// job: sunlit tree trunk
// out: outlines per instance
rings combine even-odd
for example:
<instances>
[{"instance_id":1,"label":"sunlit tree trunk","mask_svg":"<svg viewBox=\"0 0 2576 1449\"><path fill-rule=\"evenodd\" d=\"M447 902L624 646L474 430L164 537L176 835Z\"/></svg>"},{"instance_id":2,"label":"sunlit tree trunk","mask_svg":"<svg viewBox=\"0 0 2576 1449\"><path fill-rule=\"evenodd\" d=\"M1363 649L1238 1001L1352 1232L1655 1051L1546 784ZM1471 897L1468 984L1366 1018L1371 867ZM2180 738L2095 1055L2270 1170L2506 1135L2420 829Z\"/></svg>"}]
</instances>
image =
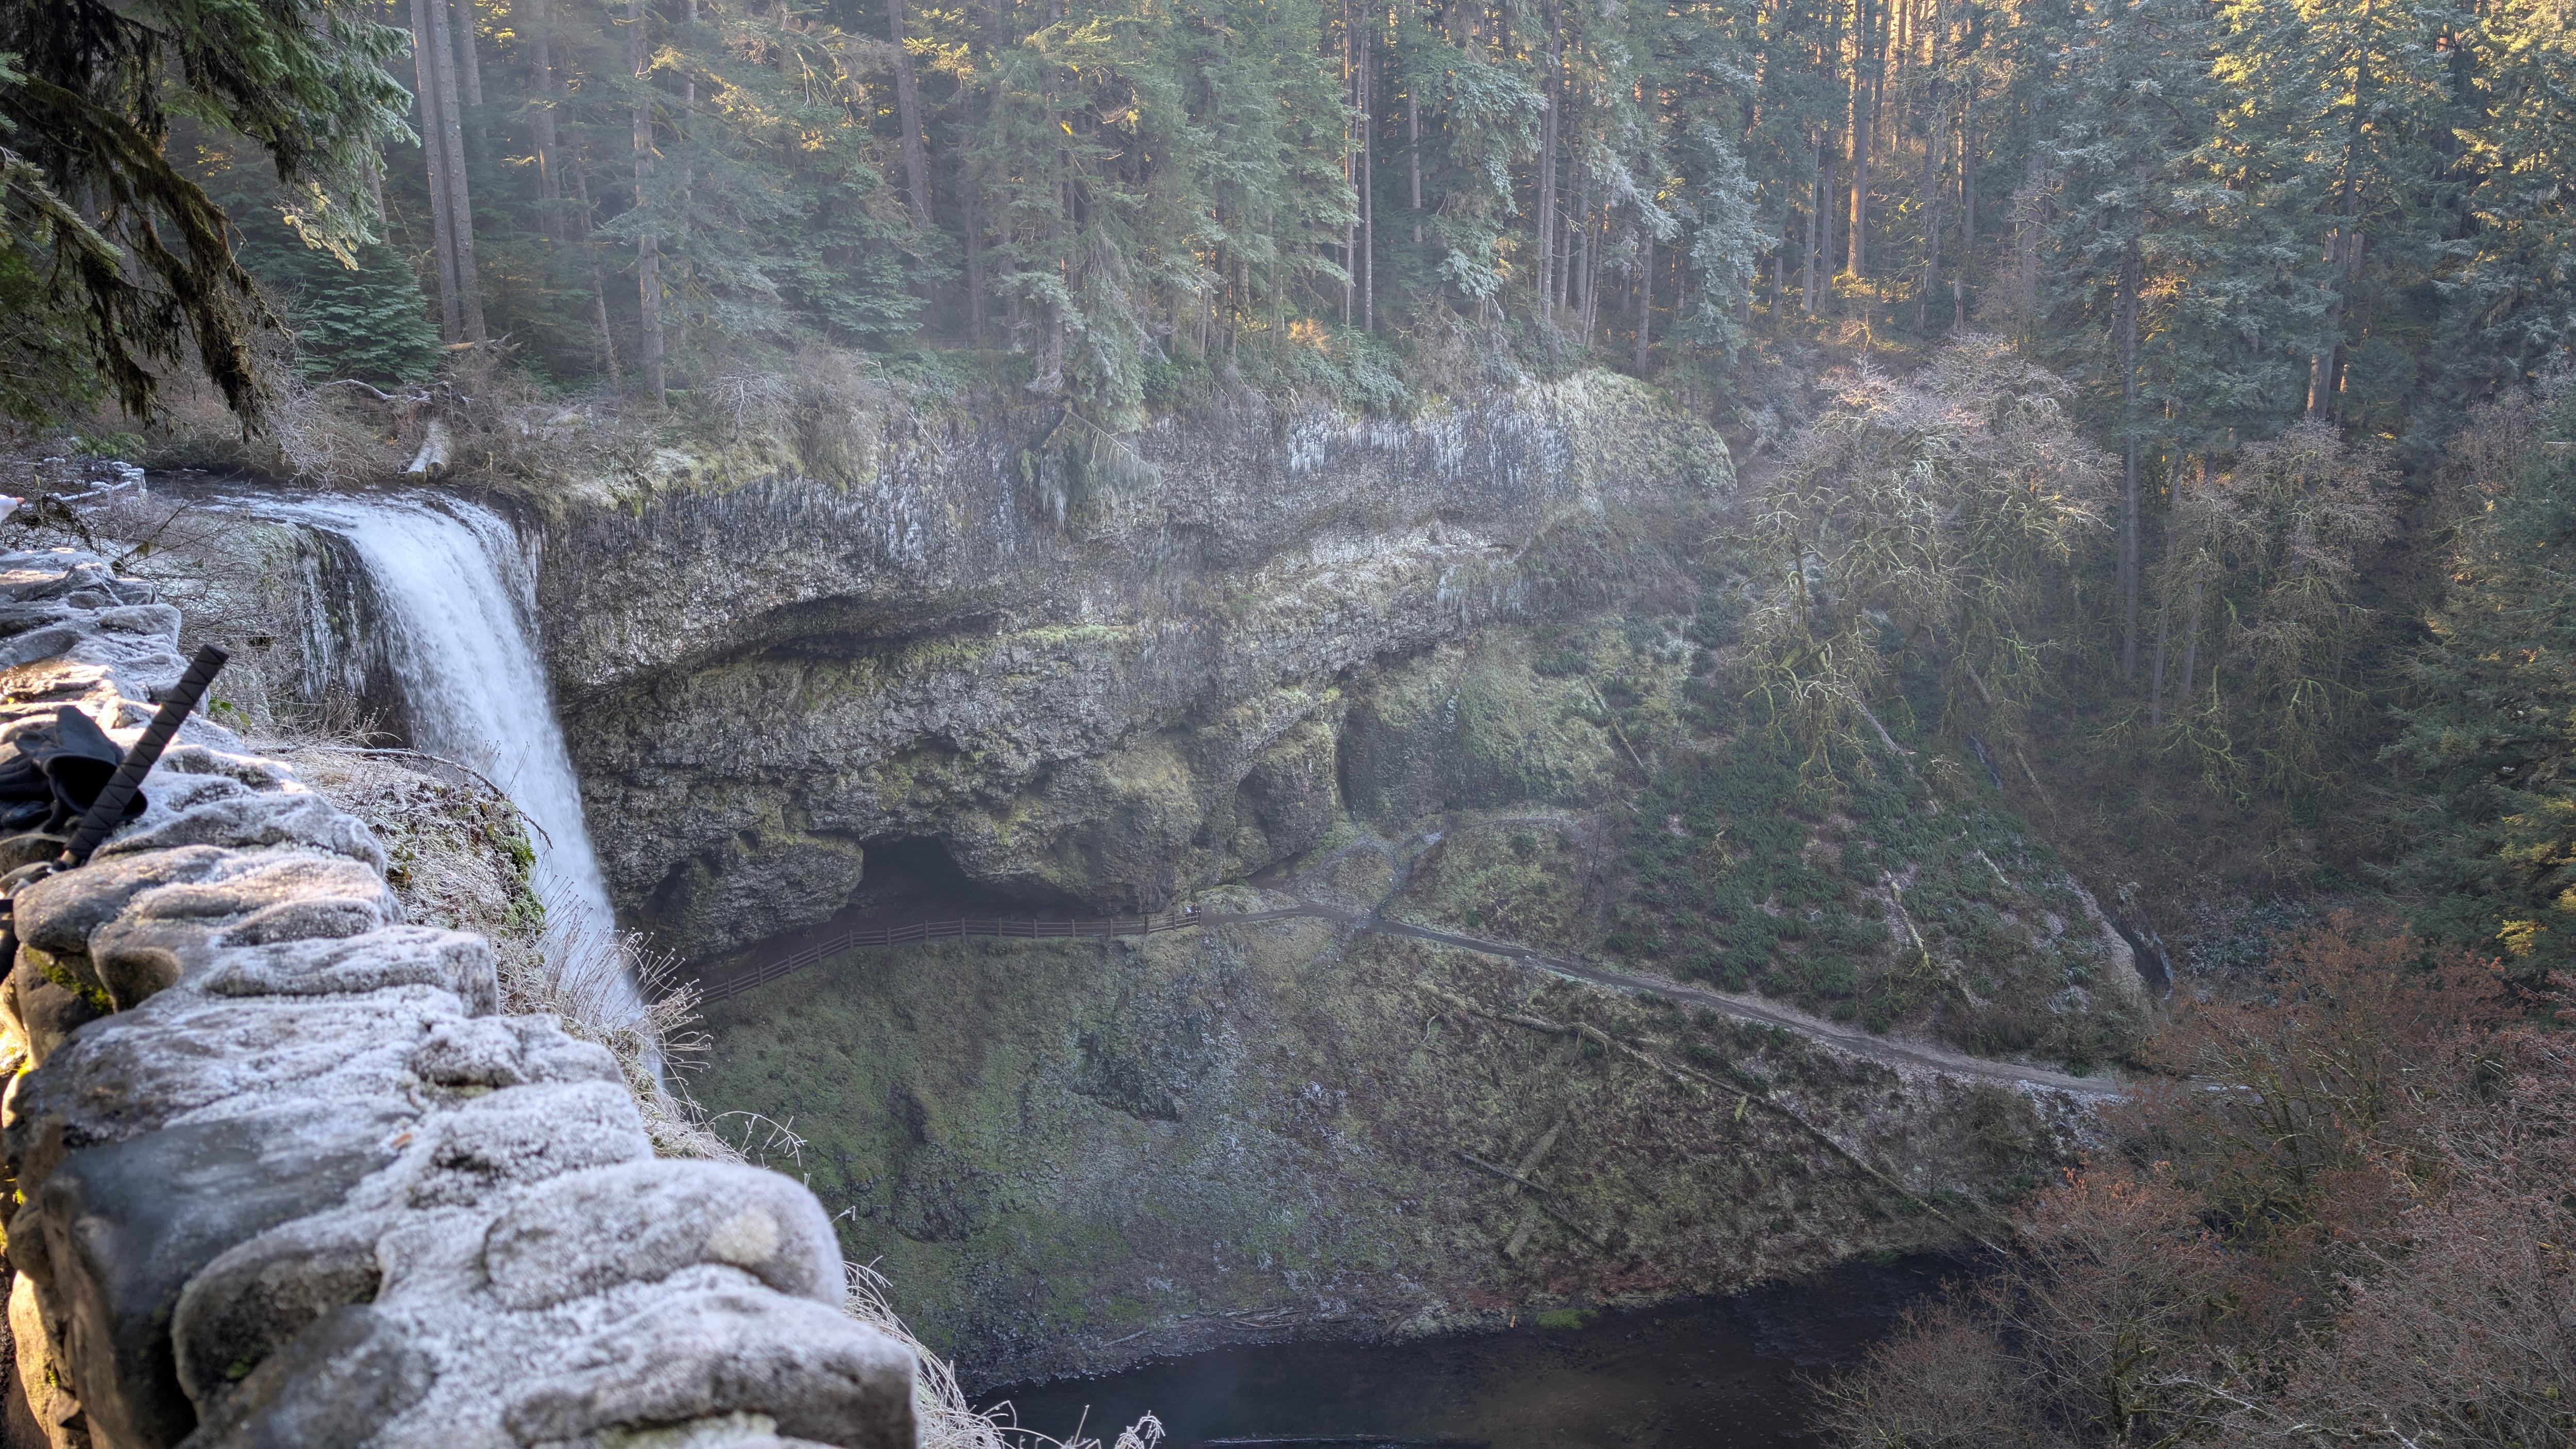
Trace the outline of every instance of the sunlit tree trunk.
<instances>
[{"instance_id":1,"label":"sunlit tree trunk","mask_svg":"<svg viewBox=\"0 0 2576 1449\"><path fill-rule=\"evenodd\" d=\"M1785 256L1792 243L1790 218L1784 210L1779 245L1772 249L1771 268L1770 325L1776 334L1785 308ZM1677 317L1683 314L1677 300Z\"/></svg>"},{"instance_id":2,"label":"sunlit tree trunk","mask_svg":"<svg viewBox=\"0 0 2576 1449\"><path fill-rule=\"evenodd\" d=\"M907 181L909 205L915 226L926 231L932 224L927 190L926 153L914 63L906 44L904 0L886 0L889 35L893 48L902 155Z\"/></svg>"},{"instance_id":3,"label":"sunlit tree trunk","mask_svg":"<svg viewBox=\"0 0 2576 1449\"><path fill-rule=\"evenodd\" d=\"M962 216L966 237L968 284L969 334L978 345L983 344L985 331L985 271L982 240L982 222L978 190L971 180L962 188Z\"/></svg>"},{"instance_id":4,"label":"sunlit tree trunk","mask_svg":"<svg viewBox=\"0 0 2576 1449\"><path fill-rule=\"evenodd\" d=\"M2311 375L2306 412L2310 418L2322 418L2336 389L2346 298L2362 249L2363 237L2359 230L2340 226L2328 239L2328 255L2333 268L2334 282L2323 321L2322 345L2312 357Z\"/></svg>"},{"instance_id":5,"label":"sunlit tree trunk","mask_svg":"<svg viewBox=\"0 0 2576 1449\"><path fill-rule=\"evenodd\" d=\"M1937 282L1942 251L1945 197L1939 182L1939 158L1941 129L1936 124L1927 130L1920 193L1928 199L1925 229L1926 244L1920 286L1917 291L1915 324L1918 331L1925 327L1930 296ZM1938 115L1937 99L1933 111Z\"/></svg>"},{"instance_id":6,"label":"sunlit tree trunk","mask_svg":"<svg viewBox=\"0 0 2576 1449\"><path fill-rule=\"evenodd\" d=\"M1647 366L1653 305L1654 277L1653 267L1654 238L1650 228L1643 231L1642 265L1640 269L1639 308L1634 350L1634 369L1642 375Z\"/></svg>"},{"instance_id":7,"label":"sunlit tree trunk","mask_svg":"<svg viewBox=\"0 0 2576 1449\"><path fill-rule=\"evenodd\" d=\"M984 246L983 163L970 159L961 187L967 250L969 323L974 340L981 346L985 339L987 302ZM1000 45L1000 12L996 5L983 6L988 47ZM988 129L993 124L999 103L998 95L986 94L984 124ZM965 104L970 123L973 119L972 99Z\"/></svg>"},{"instance_id":8,"label":"sunlit tree trunk","mask_svg":"<svg viewBox=\"0 0 2576 1449\"><path fill-rule=\"evenodd\" d=\"M1546 67L1542 89L1545 106L1541 121L1536 230L1540 250L1537 262L1537 293L1543 306L1553 297L1561 305L1563 289L1556 253L1557 211L1558 207L1557 176L1562 106L1562 24L1558 0L1545 0L1544 13L1547 34Z\"/></svg>"},{"instance_id":9,"label":"sunlit tree trunk","mask_svg":"<svg viewBox=\"0 0 2576 1449\"><path fill-rule=\"evenodd\" d=\"M424 151L435 151L430 179L445 220L441 268L443 325L454 321L446 340L480 343L487 339L481 301L454 60L455 51L448 24L448 6L441 0L415 0L416 38L421 64Z\"/></svg>"},{"instance_id":10,"label":"sunlit tree trunk","mask_svg":"<svg viewBox=\"0 0 2576 1449\"><path fill-rule=\"evenodd\" d=\"M537 99L531 110L532 139L544 208L540 227L551 246L561 241L564 231L562 170L556 111L559 88L552 61L550 0L527 0L525 11Z\"/></svg>"},{"instance_id":11,"label":"sunlit tree trunk","mask_svg":"<svg viewBox=\"0 0 2576 1449\"><path fill-rule=\"evenodd\" d=\"M1919 332L1927 326L1929 299L1937 282L1943 239L1945 191L1941 183L1941 153L1945 130L1940 121L1945 92L1940 74L1941 29L1935 25L1930 32L1928 65L1932 72L1927 121L1923 133L1923 158L1918 189L1926 207L1924 260L1917 298L1915 325Z\"/></svg>"},{"instance_id":12,"label":"sunlit tree trunk","mask_svg":"<svg viewBox=\"0 0 2576 1449\"><path fill-rule=\"evenodd\" d=\"M1342 323L1347 327L1352 322L1355 308L1358 267L1357 216L1344 223ZM1356 97L1358 88L1355 34L1350 0L1343 0L1341 35L1342 47L1342 92L1344 100L1357 110ZM1356 146L1353 137L1345 129L1341 168L1345 185L1356 195Z\"/></svg>"},{"instance_id":13,"label":"sunlit tree trunk","mask_svg":"<svg viewBox=\"0 0 2576 1449\"><path fill-rule=\"evenodd\" d=\"M2186 635L2180 677L2180 705L2188 710L2196 684L2196 668L2202 621L2203 581L2195 576L2190 586L2185 621Z\"/></svg>"},{"instance_id":14,"label":"sunlit tree trunk","mask_svg":"<svg viewBox=\"0 0 2576 1449\"><path fill-rule=\"evenodd\" d=\"M2159 609L2150 680L2150 738L2161 733L2170 624L2171 602L2169 597Z\"/></svg>"},{"instance_id":15,"label":"sunlit tree trunk","mask_svg":"<svg viewBox=\"0 0 2576 1449\"><path fill-rule=\"evenodd\" d=\"M1374 43L1376 32L1373 24L1368 42L1359 51L1360 193L1362 327L1374 335L1374 200L1373 174L1374 90Z\"/></svg>"},{"instance_id":16,"label":"sunlit tree trunk","mask_svg":"<svg viewBox=\"0 0 2576 1449\"><path fill-rule=\"evenodd\" d=\"M657 409L668 405L658 239L647 229L638 239L637 271L644 382ZM653 144L646 9L644 0L628 0L628 58L636 90L633 107L633 162L638 207L649 204L649 184L653 169Z\"/></svg>"},{"instance_id":17,"label":"sunlit tree trunk","mask_svg":"<svg viewBox=\"0 0 2576 1449\"><path fill-rule=\"evenodd\" d=\"M440 309L442 340L451 344L463 340L461 289L457 279L454 229L448 201L442 112L438 104L438 34L429 21L431 0L412 0L416 95L420 119L419 130L427 171Z\"/></svg>"},{"instance_id":18,"label":"sunlit tree trunk","mask_svg":"<svg viewBox=\"0 0 2576 1449\"><path fill-rule=\"evenodd\" d=\"M1962 239L1961 262L1963 267L1974 260L1977 233L1973 112L1974 96L1972 91L1963 107L1960 131L1960 188L1962 215Z\"/></svg>"},{"instance_id":19,"label":"sunlit tree trunk","mask_svg":"<svg viewBox=\"0 0 2576 1449\"><path fill-rule=\"evenodd\" d=\"M2134 241L2119 274L2116 310L2121 350L2123 413L2123 457L2122 512L2119 536L2118 578L2122 615L2121 675L2124 683L2133 683L2136 677L2139 600L2140 517L2139 448L2134 426L2139 381L2137 363L2142 261Z\"/></svg>"},{"instance_id":20,"label":"sunlit tree trunk","mask_svg":"<svg viewBox=\"0 0 2576 1449\"><path fill-rule=\"evenodd\" d=\"M1846 269L1854 278L1867 276L1868 205L1871 155L1883 64L1884 46L1872 46L1875 23L1867 1L1863 0L1860 21L1855 33L1855 69L1851 86L1851 123L1849 130L1851 174L1849 231Z\"/></svg>"},{"instance_id":21,"label":"sunlit tree trunk","mask_svg":"<svg viewBox=\"0 0 2576 1449\"><path fill-rule=\"evenodd\" d=\"M1817 269L1817 307L1821 309L1832 294L1833 271L1836 252L1835 227L1842 210L1837 204L1838 192L1832 168L1835 158L1831 146L1824 149L1824 168L1819 174L1818 224L1820 235Z\"/></svg>"},{"instance_id":22,"label":"sunlit tree trunk","mask_svg":"<svg viewBox=\"0 0 2576 1449\"><path fill-rule=\"evenodd\" d=\"M622 390L622 373L605 298L606 290L596 247L585 238L581 245L587 260L593 296L600 357L612 390ZM594 209L584 169L575 168L572 173L576 199L581 209L582 229L587 234L595 225Z\"/></svg>"},{"instance_id":23,"label":"sunlit tree trunk","mask_svg":"<svg viewBox=\"0 0 2576 1449\"><path fill-rule=\"evenodd\" d=\"M458 60L458 72L464 103L479 110L485 104L476 38L476 14L473 0L448 0L449 23Z\"/></svg>"},{"instance_id":24,"label":"sunlit tree trunk","mask_svg":"<svg viewBox=\"0 0 2576 1449\"><path fill-rule=\"evenodd\" d=\"M1589 185L1588 180L1576 195L1575 204L1568 217L1568 246L1564 266L1566 291L1561 305L1581 315L1586 310L1587 294L1583 285L1589 280L1588 257L1589 228L1587 222L1590 209Z\"/></svg>"},{"instance_id":25,"label":"sunlit tree trunk","mask_svg":"<svg viewBox=\"0 0 2576 1449\"><path fill-rule=\"evenodd\" d=\"M2360 15L2362 39L2352 66L2352 103L2335 214L2341 219L2327 238L2327 259L2334 277L2319 350L2313 355L2306 415L2312 419L2323 417L2336 379L2346 299L2361 252L2361 235L2352 223L2356 217L2358 154L2373 91L2369 37L2373 5L2365 0Z\"/></svg>"},{"instance_id":26,"label":"sunlit tree trunk","mask_svg":"<svg viewBox=\"0 0 2576 1449\"><path fill-rule=\"evenodd\" d=\"M1409 181L1409 202L1414 218L1412 226L1412 242L1417 247L1423 244L1421 158L1420 120L1418 97L1408 79L1406 96Z\"/></svg>"},{"instance_id":27,"label":"sunlit tree trunk","mask_svg":"<svg viewBox=\"0 0 2576 1449\"><path fill-rule=\"evenodd\" d=\"M1824 169L1824 144L1821 131L1811 133L1811 176L1807 201L1802 272L1802 309L1810 318L1816 313L1819 300L1819 268L1824 242L1821 231L1827 191Z\"/></svg>"}]
</instances>

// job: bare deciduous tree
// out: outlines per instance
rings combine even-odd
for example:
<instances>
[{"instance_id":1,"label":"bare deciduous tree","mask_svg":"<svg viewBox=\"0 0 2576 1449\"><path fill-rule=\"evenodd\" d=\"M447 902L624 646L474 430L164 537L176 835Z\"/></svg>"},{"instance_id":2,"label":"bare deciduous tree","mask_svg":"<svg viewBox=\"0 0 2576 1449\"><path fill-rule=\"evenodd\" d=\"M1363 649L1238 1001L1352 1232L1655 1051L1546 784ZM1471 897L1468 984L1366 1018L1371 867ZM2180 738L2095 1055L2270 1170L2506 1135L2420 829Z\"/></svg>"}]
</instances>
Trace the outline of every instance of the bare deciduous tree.
<instances>
[{"instance_id":1,"label":"bare deciduous tree","mask_svg":"<svg viewBox=\"0 0 2576 1449\"><path fill-rule=\"evenodd\" d=\"M1844 1443L1881 1449L1966 1445L2521 1446L2575 1442L2576 1228L2576 1059L2562 1035L2530 1024L2530 1002L2509 997L2495 962L2432 946L2387 923L2341 914L2276 951L2269 975L2240 999L2188 1002L2152 1052L2162 1082L2113 1123L2119 1147L2038 1197L2021 1225L2018 1255L1998 1273L1915 1316L1828 1389L1828 1427Z\"/></svg>"},{"instance_id":2,"label":"bare deciduous tree","mask_svg":"<svg viewBox=\"0 0 2576 1449\"><path fill-rule=\"evenodd\" d=\"M1756 512L1757 544L1773 586L1747 621L1763 692L1807 737L1812 764L1830 770L1836 753L1856 755L1877 718L1872 708L1904 650L1919 650L1942 681L1941 718L1930 723L2015 732L2041 686L2081 540L2102 529L2111 460L2077 436L2063 408L2065 385L1994 338L1973 335L1949 346L1911 380L1899 383L1865 373L1848 387L1839 406L1801 434Z\"/></svg>"},{"instance_id":3,"label":"bare deciduous tree","mask_svg":"<svg viewBox=\"0 0 2576 1449\"><path fill-rule=\"evenodd\" d=\"M2379 454L2347 445L2323 423L2303 423L2276 440L2246 448L2233 470L2181 484L2169 518L2151 685L2150 726L2160 748L2185 752L2214 790L2240 796L2255 785L2287 794L2311 787L2331 772L2335 743L2364 697L2351 658L2372 617L2360 601L2362 573L2394 531L2394 475ZM2168 709L2168 651L2178 645L2181 655Z\"/></svg>"}]
</instances>

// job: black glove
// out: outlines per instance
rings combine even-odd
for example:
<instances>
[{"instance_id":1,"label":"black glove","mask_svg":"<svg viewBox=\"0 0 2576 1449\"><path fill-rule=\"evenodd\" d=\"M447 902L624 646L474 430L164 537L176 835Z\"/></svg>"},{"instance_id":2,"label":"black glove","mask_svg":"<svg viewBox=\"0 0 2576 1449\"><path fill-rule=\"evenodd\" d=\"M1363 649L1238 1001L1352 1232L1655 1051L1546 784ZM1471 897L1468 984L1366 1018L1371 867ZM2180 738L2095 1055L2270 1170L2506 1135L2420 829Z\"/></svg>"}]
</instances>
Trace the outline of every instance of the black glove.
<instances>
[{"instance_id":1,"label":"black glove","mask_svg":"<svg viewBox=\"0 0 2576 1449\"><path fill-rule=\"evenodd\" d=\"M122 761L124 753L88 715L72 706L62 706L52 723L15 739L16 756L0 764L0 832L42 831L56 833L81 820ZM123 816L129 821L143 813L146 804L139 792Z\"/></svg>"}]
</instances>

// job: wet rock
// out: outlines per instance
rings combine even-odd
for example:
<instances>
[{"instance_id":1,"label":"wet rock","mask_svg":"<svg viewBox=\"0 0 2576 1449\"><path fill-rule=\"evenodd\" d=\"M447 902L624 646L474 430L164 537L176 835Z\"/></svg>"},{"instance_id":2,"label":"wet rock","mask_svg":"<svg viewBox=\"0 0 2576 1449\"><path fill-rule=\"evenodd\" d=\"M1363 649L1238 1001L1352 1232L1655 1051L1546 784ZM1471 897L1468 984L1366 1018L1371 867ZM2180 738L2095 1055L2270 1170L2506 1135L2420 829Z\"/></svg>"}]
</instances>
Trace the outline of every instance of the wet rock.
<instances>
[{"instance_id":1,"label":"wet rock","mask_svg":"<svg viewBox=\"0 0 2576 1449\"><path fill-rule=\"evenodd\" d=\"M1140 1120L1178 1122L1201 1087L1218 1069L1227 1044L1221 1008L1198 998L1193 983L1185 982L1149 997L1130 993L1116 1002L1103 1023L1079 1034L1079 1064L1070 1088Z\"/></svg>"},{"instance_id":2,"label":"wet rock","mask_svg":"<svg viewBox=\"0 0 2576 1449\"><path fill-rule=\"evenodd\" d=\"M1341 775L1353 812L1389 828L1444 810L1538 804L1586 806L1611 791L1620 761L1587 685L1577 678L1554 679L1532 668L1518 641L1489 640L1475 652L1449 646L1382 666L1351 687L1353 702L1342 740Z\"/></svg>"},{"instance_id":3,"label":"wet rock","mask_svg":"<svg viewBox=\"0 0 2576 1449\"><path fill-rule=\"evenodd\" d=\"M1323 716L1302 720L1254 758L1238 786L1234 816L1235 838L1230 842L1235 873L1246 874L1270 862L1290 859L1320 844L1340 815L1339 764L1335 717Z\"/></svg>"},{"instance_id":4,"label":"wet rock","mask_svg":"<svg viewBox=\"0 0 2576 1449\"><path fill-rule=\"evenodd\" d=\"M894 1226L906 1237L921 1243L961 1242L972 1237L990 1222L998 1177L944 1144L932 1143L914 1149L905 1156L895 1191Z\"/></svg>"},{"instance_id":5,"label":"wet rock","mask_svg":"<svg viewBox=\"0 0 2576 1449\"><path fill-rule=\"evenodd\" d=\"M611 891L676 951L705 958L830 916L852 898L864 850L877 842L935 838L976 884L1097 913L1164 907L1180 894L1291 856L1320 838L1312 792L1337 717L1336 688L1357 672L1629 584L1567 577L1548 560L1550 541L1600 522L1704 509L1733 479L1723 443L1640 384L1594 373L1455 403L1400 423L1255 402L1136 437L1143 475L1130 486L1078 493L1043 440L1061 416L997 413L937 443L890 423L864 489L786 477L703 495L676 489L626 506L575 509L550 528L539 585L552 667ZM1321 727L1272 760L1266 752L1309 723Z\"/></svg>"}]
</instances>

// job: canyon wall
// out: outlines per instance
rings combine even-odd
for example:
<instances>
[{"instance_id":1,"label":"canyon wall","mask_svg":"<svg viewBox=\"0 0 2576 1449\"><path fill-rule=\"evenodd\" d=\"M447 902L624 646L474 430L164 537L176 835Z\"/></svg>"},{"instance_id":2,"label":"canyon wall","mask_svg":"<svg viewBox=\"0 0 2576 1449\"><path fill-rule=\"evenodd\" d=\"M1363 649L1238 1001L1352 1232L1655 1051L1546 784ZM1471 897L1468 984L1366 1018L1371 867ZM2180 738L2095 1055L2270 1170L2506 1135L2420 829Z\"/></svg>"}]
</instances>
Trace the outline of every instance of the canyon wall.
<instances>
[{"instance_id":1,"label":"canyon wall","mask_svg":"<svg viewBox=\"0 0 2576 1449\"><path fill-rule=\"evenodd\" d=\"M1527 385L1397 422L1244 399L1108 440L1058 408L863 416L839 472L715 490L677 486L574 509L545 529L539 587L553 677L609 882L628 917L684 957L703 960L835 914L864 880L871 848L934 840L971 881L1014 899L1080 910L1164 909L1193 887L1249 873L1312 846L1318 819L1282 799L1279 782L1316 769L1343 674L1505 621L1634 590L1637 570L1665 567L1648 537L1705 518L1734 482L1723 442L1641 384L1606 374Z\"/></svg>"},{"instance_id":2,"label":"canyon wall","mask_svg":"<svg viewBox=\"0 0 2576 1449\"><path fill-rule=\"evenodd\" d=\"M907 1323L979 1385L1117 1368L1151 1356L1288 1337L1372 1337L1503 1326L1547 1311L1737 1290L1873 1253L1949 1248L2002 1231L1994 1211L2065 1161L2084 1131L2089 1092L1874 1058L1668 995L1607 991L1502 957L1296 919L1101 942L955 941L863 952L718 1004L708 1015L716 1047L692 1088L713 1108L760 1113L804 1138L793 1167L836 1213L847 1245L897 1280ZM1566 826L1468 825L1469 846L1552 867L1574 864ZM1281 905L1277 894L1230 889L1201 895L1202 910Z\"/></svg>"},{"instance_id":3,"label":"canyon wall","mask_svg":"<svg viewBox=\"0 0 2576 1449\"><path fill-rule=\"evenodd\" d=\"M1492 939L1479 951L1307 917L1094 944L955 941L853 954L716 1005L699 1098L756 1125L835 1212L848 1250L897 1276L908 1321L983 1384L1272 1335L1407 1333L1502 1322L1550 1307L1728 1290L1866 1253L1960 1242L2073 1149L2096 1086L2047 1069L1883 1053L1822 1013L1925 1032L1929 1011L1880 1022L1867 991L1815 997L1811 1032L1749 1022L1743 997L1604 989L1537 964L1536 950L1682 977L1690 953L1652 944L1624 913L1669 835L1685 861L1801 882L1746 909L1785 936L1764 989L1803 993L1839 952L1867 954L1890 979L1953 969L1971 992L2114 1041L2136 1021L2128 952L1993 799L1946 799L1916 781L1887 829L1775 784L1744 727L1710 723L1714 659L1743 584L1723 558L1734 469L1720 440L1642 384L1598 373L1500 391L1400 421L1244 400L1103 441L1057 410L865 416L839 467L725 488L673 479L547 523L539 584L556 687L605 868L628 919L719 980L726 954L842 922L1004 909L1053 915L1313 905ZM1971 933L1994 964L1967 971L1904 949L1905 894L1946 959ZM1637 840L1637 812L1691 771L1715 793Z\"/></svg>"}]
</instances>

